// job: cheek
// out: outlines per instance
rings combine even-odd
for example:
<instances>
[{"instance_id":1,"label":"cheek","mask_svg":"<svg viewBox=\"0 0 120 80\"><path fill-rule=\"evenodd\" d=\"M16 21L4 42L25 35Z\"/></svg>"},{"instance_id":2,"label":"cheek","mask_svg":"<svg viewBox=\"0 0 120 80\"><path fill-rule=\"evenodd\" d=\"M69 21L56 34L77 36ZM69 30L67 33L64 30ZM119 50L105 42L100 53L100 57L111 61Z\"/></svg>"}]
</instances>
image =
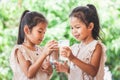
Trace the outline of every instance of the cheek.
<instances>
[{"instance_id":1,"label":"cheek","mask_svg":"<svg viewBox=\"0 0 120 80\"><path fill-rule=\"evenodd\" d=\"M37 39L39 35L35 33L32 33L30 36L31 40L33 40L33 41Z\"/></svg>"},{"instance_id":2,"label":"cheek","mask_svg":"<svg viewBox=\"0 0 120 80\"><path fill-rule=\"evenodd\" d=\"M79 34L83 33L82 32L81 28L80 30L79 28L76 32Z\"/></svg>"},{"instance_id":3,"label":"cheek","mask_svg":"<svg viewBox=\"0 0 120 80\"><path fill-rule=\"evenodd\" d=\"M83 30L82 29L81 34L83 34L83 36L88 36L89 32L87 30Z\"/></svg>"},{"instance_id":4,"label":"cheek","mask_svg":"<svg viewBox=\"0 0 120 80\"><path fill-rule=\"evenodd\" d=\"M30 38L33 43L36 39L36 36L34 36L33 34L29 36L31 37Z\"/></svg>"},{"instance_id":5,"label":"cheek","mask_svg":"<svg viewBox=\"0 0 120 80\"><path fill-rule=\"evenodd\" d=\"M38 36L38 34L37 33L33 33L30 35L34 38Z\"/></svg>"},{"instance_id":6,"label":"cheek","mask_svg":"<svg viewBox=\"0 0 120 80\"><path fill-rule=\"evenodd\" d=\"M71 30L71 33L74 34L73 30Z\"/></svg>"},{"instance_id":7,"label":"cheek","mask_svg":"<svg viewBox=\"0 0 120 80\"><path fill-rule=\"evenodd\" d=\"M38 33L33 35L35 37L33 38L39 39L43 39L44 38L44 34L42 33Z\"/></svg>"}]
</instances>

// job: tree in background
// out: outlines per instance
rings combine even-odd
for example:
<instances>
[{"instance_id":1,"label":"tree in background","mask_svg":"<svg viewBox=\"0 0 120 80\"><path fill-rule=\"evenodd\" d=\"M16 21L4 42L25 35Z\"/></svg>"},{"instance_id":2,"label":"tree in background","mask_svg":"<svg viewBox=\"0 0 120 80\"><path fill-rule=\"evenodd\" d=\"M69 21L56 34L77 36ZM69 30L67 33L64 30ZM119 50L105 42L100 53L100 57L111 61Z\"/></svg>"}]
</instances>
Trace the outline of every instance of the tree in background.
<instances>
[{"instance_id":1,"label":"tree in background","mask_svg":"<svg viewBox=\"0 0 120 80\"><path fill-rule=\"evenodd\" d=\"M93 4L97 7L99 16L100 18L102 30L101 33L103 36L103 41L104 43L107 47L107 58L106 67L107 65L110 69L110 70L112 73L113 80L120 80L120 60L119 62L120 56L120 42L119 44L120 39L119 34L120 36L120 26L119 28L120 22L120 9L119 4L120 6L120 1L118 0L53 0L29 0L0 0L0 80L11 80L12 76L13 75L9 66L9 56L11 52L11 50L14 44L16 43L17 35L18 28L20 17L23 11L26 9L43 13L47 18L49 22L48 28L46 33L45 38L42 44L40 45L42 46L48 41L53 39L57 40L62 39L69 39L71 45L75 42L77 41L75 40L74 40L72 35L71 35L68 18L69 14L73 8L79 5L85 5L89 3ZM52 78L52 80L60 80L59 73L54 72L54 74ZM68 78L64 78L64 80L66 79Z\"/></svg>"}]
</instances>

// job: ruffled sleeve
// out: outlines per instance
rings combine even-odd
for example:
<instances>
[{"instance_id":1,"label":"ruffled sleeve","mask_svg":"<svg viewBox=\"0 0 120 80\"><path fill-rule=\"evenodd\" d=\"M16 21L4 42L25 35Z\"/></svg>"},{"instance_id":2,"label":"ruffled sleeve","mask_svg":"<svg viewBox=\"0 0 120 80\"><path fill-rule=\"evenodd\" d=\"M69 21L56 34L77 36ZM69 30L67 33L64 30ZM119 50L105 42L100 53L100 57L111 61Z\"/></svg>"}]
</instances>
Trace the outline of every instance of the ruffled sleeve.
<instances>
[{"instance_id":1,"label":"ruffled sleeve","mask_svg":"<svg viewBox=\"0 0 120 80\"><path fill-rule=\"evenodd\" d=\"M18 48L21 52L25 59L26 60L28 60L32 62L31 59L30 55L28 54L27 53L25 49L24 49L22 45L21 44Z\"/></svg>"},{"instance_id":2,"label":"ruffled sleeve","mask_svg":"<svg viewBox=\"0 0 120 80\"><path fill-rule=\"evenodd\" d=\"M19 49L26 60L27 60L31 61L29 56L25 54L27 53L25 51L22 47L22 45L15 45L13 49L12 50L10 57L10 65L14 72L14 68L15 70L18 65L19 65L18 60L16 55L16 51Z\"/></svg>"}]
</instances>

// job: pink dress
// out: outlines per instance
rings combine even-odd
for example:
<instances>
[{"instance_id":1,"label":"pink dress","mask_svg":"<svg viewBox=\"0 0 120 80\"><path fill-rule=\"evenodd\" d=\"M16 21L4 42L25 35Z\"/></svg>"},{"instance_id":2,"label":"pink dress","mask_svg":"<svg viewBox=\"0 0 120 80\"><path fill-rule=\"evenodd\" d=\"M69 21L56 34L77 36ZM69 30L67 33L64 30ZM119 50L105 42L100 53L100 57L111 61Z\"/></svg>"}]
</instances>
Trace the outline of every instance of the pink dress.
<instances>
[{"instance_id":1,"label":"pink dress","mask_svg":"<svg viewBox=\"0 0 120 80\"><path fill-rule=\"evenodd\" d=\"M40 52L42 52L42 48L41 48L37 46L36 45L37 51L33 51L29 49L22 45L18 45L14 46L14 47L11 54L10 59L10 65L12 69L13 73L13 80L51 80L49 78L51 77L46 74L48 73L43 72L40 68L39 70L33 78L29 79L27 78L21 69L19 64L17 60L15 51L18 49L21 51L25 59L31 61L31 63L34 63L39 57L42 53Z\"/></svg>"},{"instance_id":2,"label":"pink dress","mask_svg":"<svg viewBox=\"0 0 120 80\"><path fill-rule=\"evenodd\" d=\"M104 45L99 41L95 40L93 40L93 41L86 45L85 45L82 43L78 44L74 44L71 48L72 48L73 55L80 59L82 61L88 64L90 64L91 59L93 52L95 49L97 44L100 44L102 47L102 51L103 49L102 54L100 64L98 72L96 76L94 77L91 76L82 71L82 70L73 63L71 61L70 66L70 74L68 74L68 80L104 80L104 67L106 59L106 57L105 53L106 49Z\"/></svg>"}]
</instances>

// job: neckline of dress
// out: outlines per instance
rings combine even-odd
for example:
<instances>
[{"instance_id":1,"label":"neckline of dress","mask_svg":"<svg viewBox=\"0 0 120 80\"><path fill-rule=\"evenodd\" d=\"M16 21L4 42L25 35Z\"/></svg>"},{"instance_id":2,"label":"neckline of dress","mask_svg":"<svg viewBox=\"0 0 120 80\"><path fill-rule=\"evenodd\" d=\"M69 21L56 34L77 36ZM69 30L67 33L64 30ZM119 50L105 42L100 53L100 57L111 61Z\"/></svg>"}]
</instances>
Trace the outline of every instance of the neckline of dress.
<instances>
[{"instance_id":1,"label":"neckline of dress","mask_svg":"<svg viewBox=\"0 0 120 80\"><path fill-rule=\"evenodd\" d=\"M97 40L92 40L92 41L87 44L86 44L82 42L79 44L79 49L81 47L85 47L89 45L95 41Z\"/></svg>"},{"instance_id":2,"label":"neckline of dress","mask_svg":"<svg viewBox=\"0 0 120 80\"><path fill-rule=\"evenodd\" d=\"M24 48L33 53L37 56L38 56L40 52L37 46L35 46L36 50L32 50L27 47L23 45L22 45Z\"/></svg>"},{"instance_id":3,"label":"neckline of dress","mask_svg":"<svg viewBox=\"0 0 120 80\"><path fill-rule=\"evenodd\" d=\"M87 47L92 43L97 40L94 40L90 42L86 45L84 43L84 46L82 41L78 46L78 50L76 56L77 58L80 53L80 49L83 48Z\"/></svg>"},{"instance_id":4,"label":"neckline of dress","mask_svg":"<svg viewBox=\"0 0 120 80\"><path fill-rule=\"evenodd\" d=\"M38 51L38 47L36 46L35 45L35 50L32 50L26 46L22 44L23 47L30 51L34 52Z\"/></svg>"}]
</instances>

